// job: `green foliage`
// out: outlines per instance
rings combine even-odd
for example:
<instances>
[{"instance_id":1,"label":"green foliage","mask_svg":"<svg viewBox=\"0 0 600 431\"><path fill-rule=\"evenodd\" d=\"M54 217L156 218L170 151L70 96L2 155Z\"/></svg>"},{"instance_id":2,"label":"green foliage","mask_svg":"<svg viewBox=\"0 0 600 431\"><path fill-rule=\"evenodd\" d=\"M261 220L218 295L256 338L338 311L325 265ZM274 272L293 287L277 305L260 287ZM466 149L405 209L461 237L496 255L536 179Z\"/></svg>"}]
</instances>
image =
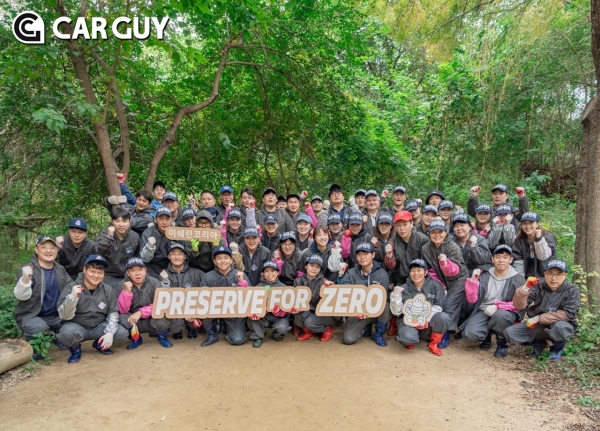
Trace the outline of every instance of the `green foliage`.
<instances>
[{"instance_id":1,"label":"green foliage","mask_svg":"<svg viewBox=\"0 0 600 431\"><path fill-rule=\"evenodd\" d=\"M13 296L12 289L0 285L0 338L18 338L21 334L13 315L13 310L17 303L17 299Z\"/></svg>"},{"instance_id":2,"label":"green foliage","mask_svg":"<svg viewBox=\"0 0 600 431\"><path fill-rule=\"evenodd\" d=\"M44 361L48 362L51 359L47 356L50 349L54 348L54 344L52 342L56 337L53 332L45 332L36 334L29 342L31 345L35 354L41 355Z\"/></svg>"}]
</instances>

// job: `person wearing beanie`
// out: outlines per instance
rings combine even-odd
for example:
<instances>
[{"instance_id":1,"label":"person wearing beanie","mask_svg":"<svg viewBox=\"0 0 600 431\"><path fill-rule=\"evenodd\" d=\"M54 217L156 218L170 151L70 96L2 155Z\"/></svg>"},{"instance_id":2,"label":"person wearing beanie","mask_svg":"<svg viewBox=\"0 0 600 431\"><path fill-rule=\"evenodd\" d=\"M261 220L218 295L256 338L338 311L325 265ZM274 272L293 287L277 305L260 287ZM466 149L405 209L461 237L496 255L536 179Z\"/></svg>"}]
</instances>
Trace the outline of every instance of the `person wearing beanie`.
<instances>
[{"instance_id":1,"label":"person wearing beanie","mask_svg":"<svg viewBox=\"0 0 600 431\"><path fill-rule=\"evenodd\" d=\"M287 286L291 286L296 278L302 275L304 266L302 262L303 258L303 254L296 246L296 237L295 232L285 232L281 235L277 250L272 253L271 260L276 263L280 271L279 280Z\"/></svg>"},{"instance_id":2,"label":"person wearing beanie","mask_svg":"<svg viewBox=\"0 0 600 431\"><path fill-rule=\"evenodd\" d=\"M420 223L416 227L417 231L425 235L429 235L428 234L429 227L431 223L438 215L438 211L436 206L432 205L426 205L422 211L422 218Z\"/></svg>"},{"instance_id":3,"label":"person wearing beanie","mask_svg":"<svg viewBox=\"0 0 600 431\"><path fill-rule=\"evenodd\" d=\"M357 245L356 251L357 265L345 272L346 265L342 266L339 272L338 279L338 284L362 285L367 286L378 284L389 290L389 277L386 269L378 262L374 261L375 254L375 250L371 242L362 242ZM350 316L346 317L342 337L342 342L347 345L355 344L365 333L370 337L372 324L375 323L375 331L373 338L376 344L380 347L386 347L387 343L383 337L388 323L391 319L391 315L388 302L383 313L375 319L367 319L365 315Z\"/></svg>"},{"instance_id":4,"label":"person wearing beanie","mask_svg":"<svg viewBox=\"0 0 600 431\"><path fill-rule=\"evenodd\" d=\"M513 298L514 307L518 310L526 310L528 319L505 329L504 336L510 344L526 344L534 346L531 356L535 357L541 355L546 348L548 340L552 342L550 361L559 361L567 340L573 336L577 328L577 317L580 306L580 292L578 287L566 280L568 269L566 262L558 259L552 259L546 265L544 273L544 279L540 280L532 277L521 287L515 291Z\"/></svg>"},{"instance_id":5,"label":"person wearing beanie","mask_svg":"<svg viewBox=\"0 0 600 431\"><path fill-rule=\"evenodd\" d=\"M422 246L421 252L423 260L425 260L429 268L428 273L435 280L440 282L447 292L445 311L450 317L449 329L445 333L442 340L439 344L439 348L446 348L450 341L450 331L456 331L462 305L465 301L465 284L467 277L468 271L463 258L463 254L459 246L449 237L445 223L441 220L436 219L430 224L429 231L430 242Z\"/></svg>"},{"instance_id":6,"label":"person wearing beanie","mask_svg":"<svg viewBox=\"0 0 600 431\"><path fill-rule=\"evenodd\" d=\"M471 342L480 342L480 349L490 349L492 333L496 335L497 348L493 356L500 357L505 357L508 351L508 346L503 334L506 328L513 325L517 320L523 320L524 311L518 311L514 306L512 301L515 291L525 283L525 278L516 271L511 265L513 261L511 248L506 245L499 245L494 251L492 258L493 266L488 272L481 273L478 269L473 273L472 277L467 279L465 289L467 303L472 310L469 316L460 327L462 338Z\"/></svg>"},{"instance_id":7,"label":"person wearing beanie","mask_svg":"<svg viewBox=\"0 0 600 431\"><path fill-rule=\"evenodd\" d=\"M169 248L168 256L170 263L160 274L161 286L165 288L172 288L176 287L180 288L201 287L201 281L205 274L202 270L190 267L187 261L187 251L185 246L177 242L172 242ZM186 326L188 330L187 336L189 340L197 338L196 326L194 326L194 319L187 319ZM171 328L173 339L183 339L182 332ZM172 319L179 328L184 326L182 319Z\"/></svg>"},{"instance_id":8,"label":"person wearing beanie","mask_svg":"<svg viewBox=\"0 0 600 431\"><path fill-rule=\"evenodd\" d=\"M475 216L476 222L471 224L473 231L477 233L485 238L487 238L491 229L491 222L492 208L489 204L485 203L479 203L476 207L475 212Z\"/></svg>"},{"instance_id":9,"label":"person wearing beanie","mask_svg":"<svg viewBox=\"0 0 600 431\"><path fill-rule=\"evenodd\" d=\"M127 346L128 350L136 349L144 342L141 333L156 333L158 343L163 347L170 348L174 345L168 339L169 328L174 328L178 333L182 328L173 326L171 320L165 317L157 319L151 317L156 289L162 287L158 279L148 275L144 261L138 257L128 258L126 265L126 277L116 287L119 310L119 324L128 330L131 343ZM164 207L157 209L157 216L161 210L168 210Z\"/></svg>"},{"instance_id":10,"label":"person wearing beanie","mask_svg":"<svg viewBox=\"0 0 600 431\"><path fill-rule=\"evenodd\" d=\"M97 253L101 255L108 261L109 265L104 274L103 282L116 288L119 282L123 280L126 270L126 261L132 257L138 256L140 249L140 236L130 228L131 220L131 215L125 208L117 207L111 211L111 222L110 226L99 233L96 240Z\"/></svg>"},{"instance_id":11,"label":"person wearing beanie","mask_svg":"<svg viewBox=\"0 0 600 431\"><path fill-rule=\"evenodd\" d=\"M513 214L514 210L510 204L500 204L496 210L495 215L491 222L491 230L487 237L488 245L490 249L494 249L497 245L504 244L512 246L516 237L515 224L512 223L514 216Z\"/></svg>"},{"instance_id":12,"label":"person wearing beanie","mask_svg":"<svg viewBox=\"0 0 600 431\"><path fill-rule=\"evenodd\" d=\"M450 317L444 311L446 295L442 285L437 281L433 280L427 272L428 267L425 261L421 259L415 259L408 264L409 276L404 284L395 287L390 300L391 310L397 317L397 334L396 338L407 350L412 350L421 338L429 340L428 347L431 352L437 356L442 356L442 351L438 346L449 327ZM413 327L405 324L402 310L403 304L409 302L415 304L411 309L416 310L415 297L419 294L425 295L431 306L431 313L426 321Z\"/></svg>"},{"instance_id":13,"label":"person wearing beanie","mask_svg":"<svg viewBox=\"0 0 600 431\"><path fill-rule=\"evenodd\" d=\"M539 223L539 216L536 212L528 211L522 215L518 234L512 246L514 258L514 266L517 272L526 277L543 277L543 271L548 261L556 257L556 239L553 233L543 227Z\"/></svg>"},{"instance_id":14,"label":"person wearing beanie","mask_svg":"<svg viewBox=\"0 0 600 431\"><path fill-rule=\"evenodd\" d=\"M88 226L86 220L79 218L72 218L68 225L68 237L60 236L56 238L56 242L59 248L57 258L57 262L62 265L73 280L77 279L82 270L87 257L97 253L96 243L87 237Z\"/></svg>"},{"instance_id":15,"label":"person wearing beanie","mask_svg":"<svg viewBox=\"0 0 600 431\"><path fill-rule=\"evenodd\" d=\"M271 260L271 251L260 244L259 234L256 228L247 227L244 232L244 243L239 246L239 251L242 257L246 275L249 281L251 286L256 286L260 281L263 265L267 262Z\"/></svg>"},{"instance_id":16,"label":"person wearing beanie","mask_svg":"<svg viewBox=\"0 0 600 431\"><path fill-rule=\"evenodd\" d=\"M88 340L94 340L92 346L95 350L104 355L114 354L110 347L115 343L119 343L127 338L128 332L119 322L119 309L114 288L102 282L105 271L108 267L108 263L101 255L93 254L86 259L82 272L75 281L64 287L57 304L58 308L58 314L63 322L61 329L57 336L61 343L69 348L71 355L68 359L68 363L75 363L80 360L82 353L81 342Z\"/></svg>"},{"instance_id":17,"label":"person wearing beanie","mask_svg":"<svg viewBox=\"0 0 600 431\"><path fill-rule=\"evenodd\" d=\"M297 338L298 341L305 341L315 338L315 334L321 334L320 341L325 342L330 340L333 335L333 326L335 322L333 317L316 315L316 308L321 298L320 295L321 288L324 284L329 285L334 283L324 279L321 269L323 265L323 261L321 257L317 255L310 255L306 260L305 270L303 275L294 281L294 286L306 286L310 288L312 293L310 304L310 310L297 313L292 312L295 324L304 330L304 334Z\"/></svg>"},{"instance_id":18,"label":"person wearing beanie","mask_svg":"<svg viewBox=\"0 0 600 431\"><path fill-rule=\"evenodd\" d=\"M523 187L515 187L514 189L518 197L518 208L515 212L515 216L510 222L516 230L518 222L523 214L529 211L529 199ZM508 194L508 187L503 184L497 184L492 190L492 209L495 213L500 205L507 204L512 207L512 203ZM471 188L471 194L468 200L467 209L468 214L475 217L477 205L479 204L479 194L481 190L481 186L475 186Z\"/></svg>"},{"instance_id":19,"label":"person wearing beanie","mask_svg":"<svg viewBox=\"0 0 600 431\"><path fill-rule=\"evenodd\" d=\"M452 232L450 236L462 251L464 260L468 270L468 277L472 274L475 269L479 269L486 272L491 266L491 253L486 239L482 236L472 231L469 217L465 212L460 213L455 213L452 222Z\"/></svg>"},{"instance_id":20,"label":"person wearing beanie","mask_svg":"<svg viewBox=\"0 0 600 431\"><path fill-rule=\"evenodd\" d=\"M214 248L213 255L215 269L207 273L201 282L201 287L219 287L232 286L242 288L247 287L251 284L249 279L244 272L238 270L233 268L232 252L227 246L219 245ZM247 341L246 332L246 323L247 319L245 318L230 318L222 319L227 327L227 331L226 340L232 345L243 345ZM207 347L219 341L217 329L217 319L209 318L200 320L209 337L201 344L202 347ZM258 237L256 237L256 243L258 246Z\"/></svg>"},{"instance_id":21,"label":"person wearing beanie","mask_svg":"<svg viewBox=\"0 0 600 431\"><path fill-rule=\"evenodd\" d=\"M289 315L280 309L277 303L273 308L273 312L269 312L262 318L256 318L249 317L247 321L251 332L250 338L254 340L252 344L254 348L260 348L266 333L266 328L273 328L272 337L275 341L279 342L283 341L285 334L291 330ZM258 285L259 286L282 287L287 286L278 279L278 265L274 262L270 261L263 264L262 277Z\"/></svg>"}]
</instances>

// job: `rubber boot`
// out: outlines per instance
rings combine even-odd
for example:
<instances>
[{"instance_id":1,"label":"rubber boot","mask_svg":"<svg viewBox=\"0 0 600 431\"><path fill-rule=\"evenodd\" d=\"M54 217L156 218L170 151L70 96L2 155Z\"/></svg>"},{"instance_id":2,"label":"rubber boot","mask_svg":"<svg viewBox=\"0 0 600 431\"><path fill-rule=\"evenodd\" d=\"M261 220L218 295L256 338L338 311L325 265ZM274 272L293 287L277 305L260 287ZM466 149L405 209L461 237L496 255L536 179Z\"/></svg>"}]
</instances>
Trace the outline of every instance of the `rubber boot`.
<instances>
[{"instance_id":1,"label":"rubber boot","mask_svg":"<svg viewBox=\"0 0 600 431\"><path fill-rule=\"evenodd\" d=\"M298 337L297 340L299 341L303 341L311 339L315 337L315 334L310 331L306 328L304 328L304 334Z\"/></svg>"},{"instance_id":2,"label":"rubber boot","mask_svg":"<svg viewBox=\"0 0 600 431\"><path fill-rule=\"evenodd\" d=\"M183 339L183 336L182 331L180 331L178 332L173 334L172 336L174 340L179 340Z\"/></svg>"},{"instance_id":3,"label":"rubber boot","mask_svg":"<svg viewBox=\"0 0 600 431\"><path fill-rule=\"evenodd\" d=\"M272 336L272 337L276 342L280 342L283 341L284 337L285 336L275 331L273 331Z\"/></svg>"},{"instance_id":4,"label":"rubber boot","mask_svg":"<svg viewBox=\"0 0 600 431\"><path fill-rule=\"evenodd\" d=\"M411 350L415 348L415 345L413 344L407 344L409 345L405 345L405 347L406 349Z\"/></svg>"},{"instance_id":5,"label":"rubber boot","mask_svg":"<svg viewBox=\"0 0 600 431\"><path fill-rule=\"evenodd\" d=\"M502 335L496 334L497 346L497 347L493 355L493 356L498 357L503 357L507 356L508 351L508 347L507 340Z\"/></svg>"},{"instance_id":6,"label":"rubber boot","mask_svg":"<svg viewBox=\"0 0 600 431\"><path fill-rule=\"evenodd\" d=\"M197 337L197 331L193 329L188 329L187 338L190 339L196 339Z\"/></svg>"},{"instance_id":7,"label":"rubber boot","mask_svg":"<svg viewBox=\"0 0 600 431\"><path fill-rule=\"evenodd\" d=\"M549 360L553 362L557 362L561 359L562 353L566 343L567 342L564 341L560 342L553 342L553 344L550 348L551 356Z\"/></svg>"},{"instance_id":8,"label":"rubber boot","mask_svg":"<svg viewBox=\"0 0 600 431\"><path fill-rule=\"evenodd\" d=\"M219 337L217 331L217 324L216 320L214 320L210 328L206 328L209 335L207 339L203 342L201 343L201 347L206 347L211 345L219 341ZM201 327L204 328L204 326Z\"/></svg>"},{"instance_id":9,"label":"rubber boot","mask_svg":"<svg viewBox=\"0 0 600 431\"><path fill-rule=\"evenodd\" d=\"M81 345L80 343L76 345L69 347L70 353L71 351L71 355L68 359L68 363L76 363L80 360L82 353Z\"/></svg>"},{"instance_id":10,"label":"rubber boot","mask_svg":"<svg viewBox=\"0 0 600 431\"><path fill-rule=\"evenodd\" d=\"M322 333L320 340L320 341L325 342L331 339L333 335L333 328L332 326L328 326L326 330Z\"/></svg>"},{"instance_id":11,"label":"rubber boot","mask_svg":"<svg viewBox=\"0 0 600 431\"><path fill-rule=\"evenodd\" d=\"M547 345L547 343L545 340L541 340L535 339L531 344L534 348L532 352L528 355L532 357L537 357L541 355L545 349Z\"/></svg>"},{"instance_id":12,"label":"rubber boot","mask_svg":"<svg viewBox=\"0 0 600 431\"><path fill-rule=\"evenodd\" d=\"M439 345L441 342L445 334L441 334L432 332L431 334L430 341L428 345L429 350L435 355L440 356L442 355L442 350L440 350Z\"/></svg>"},{"instance_id":13,"label":"rubber boot","mask_svg":"<svg viewBox=\"0 0 600 431\"><path fill-rule=\"evenodd\" d=\"M443 349L447 348L450 343L450 331L446 331L441 340L438 344L439 349Z\"/></svg>"},{"instance_id":14,"label":"rubber boot","mask_svg":"<svg viewBox=\"0 0 600 431\"><path fill-rule=\"evenodd\" d=\"M483 349L487 349L491 348L492 344L491 342L492 334L493 333L489 332L488 333L485 339L480 343L479 348Z\"/></svg>"},{"instance_id":15,"label":"rubber boot","mask_svg":"<svg viewBox=\"0 0 600 431\"><path fill-rule=\"evenodd\" d=\"M138 339L139 340L133 341L132 339L130 334L128 337L132 341L126 348L126 349L131 350L136 348L140 346L143 342L142 336L140 335Z\"/></svg>"},{"instance_id":16,"label":"rubber boot","mask_svg":"<svg viewBox=\"0 0 600 431\"><path fill-rule=\"evenodd\" d=\"M384 347L388 346L386 341L383 337L385 333L387 327L387 323L385 322L376 321L375 326L375 333L373 337L374 340L376 344L380 347Z\"/></svg>"},{"instance_id":17,"label":"rubber boot","mask_svg":"<svg viewBox=\"0 0 600 431\"><path fill-rule=\"evenodd\" d=\"M397 334L397 317L395 316L393 316L390 322L390 325L388 329L387 334L389 336L393 336Z\"/></svg>"},{"instance_id":18,"label":"rubber boot","mask_svg":"<svg viewBox=\"0 0 600 431\"><path fill-rule=\"evenodd\" d=\"M55 338L53 341L53 343L59 350L64 351L68 349L68 347L63 344L59 339Z\"/></svg>"},{"instance_id":19,"label":"rubber boot","mask_svg":"<svg viewBox=\"0 0 600 431\"><path fill-rule=\"evenodd\" d=\"M362 337L371 337L372 335L372 324L367 324L364 328L362 333Z\"/></svg>"},{"instance_id":20,"label":"rubber boot","mask_svg":"<svg viewBox=\"0 0 600 431\"><path fill-rule=\"evenodd\" d=\"M110 355L114 353L113 351L107 348L108 349L103 349L98 341L99 340L95 340L92 345L92 347L98 351L100 353L104 355Z\"/></svg>"},{"instance_id":21,"label":"rubber boot","mask_svg":"<svg viewBox=\"0 0 600 431\"><path fill-rule=\"evenodd\" d=\"M292 323L292 332L293 336L299 336L300 334L300 328L294 323Z\"/></svg>"},{"instance_id":22,"label":"rubber boot","mask_svg":"<svg viewBox=\"0 0 600 431\"><path fill-rule=\"evenodd\" d=\"M157 336L157 340L162 347L169 348L173 347L173 344L167 340L169 332L168 328L167 330L158 331L156 332Z\"/></svg>"}]
</instances>

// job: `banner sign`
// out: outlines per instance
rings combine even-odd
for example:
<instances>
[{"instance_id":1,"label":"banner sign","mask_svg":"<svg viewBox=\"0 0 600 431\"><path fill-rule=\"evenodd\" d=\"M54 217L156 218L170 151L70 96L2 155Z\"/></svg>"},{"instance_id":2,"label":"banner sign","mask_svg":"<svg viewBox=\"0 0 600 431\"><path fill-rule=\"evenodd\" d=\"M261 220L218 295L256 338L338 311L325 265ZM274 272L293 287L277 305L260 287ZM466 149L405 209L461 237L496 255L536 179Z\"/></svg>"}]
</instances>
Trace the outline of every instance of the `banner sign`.
<instances>
[{"instance_id":1,"label":"banner sign","mask_svg":"<svg viewBox=\"0 0 600 431\"><path fill-rule=\"evenodd\" d=\"M205 318L223 318L246 317L254 314L262 318L277 305L285 312L296 311L300 312L310 310L311 288L301 286L295 287L277 287L259 286L246 288L238 287L167 288L156 289L151 317L159 319L166 315L167 318L184 318L188 317Z\"/></svg>"},{"instance_id":2,"label":"banner sign","mask_svg":"<svg viewBox=\"0 0 600 431\"><path fill-rule=\"evenodd\" d=\"M165 235L168 239L176 241L189 241L193 239L203 242L218 242L221 238L221 232L217 229L196 228L178 227L170 227L165 230Z\"/></svg>"},{"instance_id":3,"label":"banner sign","mask_svg":"<svg viewBox=\"0 0 600 431\"><path fill-rule=\"evenodd\" d=\"M383 312L387 303L387 289L380 285L372 285L368 287L361 285L334 285L326 286L322 285L320 292L321 298L316 309L316 314L320 316L349 316L364 315L368 317L379 317Z\"/></svg>"}]
</instances>

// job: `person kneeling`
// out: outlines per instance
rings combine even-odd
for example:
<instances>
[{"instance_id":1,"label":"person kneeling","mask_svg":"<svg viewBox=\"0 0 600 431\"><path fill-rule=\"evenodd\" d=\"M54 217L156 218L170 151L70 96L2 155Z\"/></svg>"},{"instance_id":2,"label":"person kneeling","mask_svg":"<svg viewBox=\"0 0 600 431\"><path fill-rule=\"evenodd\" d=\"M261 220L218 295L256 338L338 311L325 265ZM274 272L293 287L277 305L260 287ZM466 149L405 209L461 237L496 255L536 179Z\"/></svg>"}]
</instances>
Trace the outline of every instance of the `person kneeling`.
<instances>
[{"instance_id":1,"label":"person kneeling","mask_svg":"<svg viewBox=\"0 0 600 431\"><path fill-rule=\"evenodd\" d=\"M527 310L528 320L517 325L513 325L504 331L504 335L510 344L522 344L533 345L534 349L530 356L536 357L541 355L547 346L547 340L552 341L550 361L559 361L561 357L566 341L572 337L577 327L577 314L580 307L580 293L578 288L566 280L568 269L566 262L558 259L554 259L547 263L544 274L544 280L540 284L537 278L529 277L525 285L515 291L513 302L516 309Z\"/></svg>"},{"instance_id":2,"label":"person kneeling","mask_svg":"<svg viewBox=\"0 0 600 431\"><path fill-rule=\"evenodd\" d=\"M428 267L425 261L421 259L416 259L409 263L409 277L404 285L395 287L391 297L390 306L392 313L398 316L397 322L398 332L396 339L408 349L414 349L415 345L421 338L429 338L428 348L434 355L442 356L442 351L438 346L450 324L450 316L444 312L446 294L441 284L430 277L427 272ZM413 299L418 294L423 294L431 304L431 314L426 322L415 327L406 325L403 318L402 305L408 301L418 302Z\"/></svg>"},{"instance_id":3,"label":"person kneeling","mask_svg":"<svg viewBox=\"0 0 600 431\"><path fill-rule=\"evenodd\" d=\"M156 289L161 287L160 281L147 275L146 267L144 262L140 257L129 258L126 264L126 278L117 285L119 310L120 314L119 321L129 332L129 337L132 341L126 348L130 350L136 348L143 343L143 338L138 334L155 332L157 340L163 347L168 348L174 346L167 339L170 328L172 324L171 319L164 317L157 319L151 317ZM174 332L179 332L183 328L174 328Z\"/></svg>"},{"instance_id":4,"label":"person kneeling","mask_svg":"<svg viewBox=\"0 0 600 431\"><path fill-rule=\"evenodd\" d=\"M109 265L106 259L99 255L89 255L84 264L83 271L76 280L64 288L58 301L58 314L64 322L57 337L64 345L69 347L71 355L68 359L68 363L75 363L79 361L82 353L81 341L94 340L92 346L103 355L114 354L110 348L113 343L119 343L127 337L127 330L119 324L117 297L112 286L103 282L105 272Z\"/></svg>"},{"instance_id":5,"label":"person kneeling","mask_svg":"<svg viewBox=\"0 0 600 431\"><path fill-rule=\"evenodd\" d=\"M288 313L281 310L278 305L275 305L272 312L268 312L262 319L255 316L250 316L248 322L249 327L251 331L251 339L255 340L252 347L259 348L262 344L266 328L273 328L272 336L275 341L279 342L283 340L284 336L291 328L289 321ZM279 268L277 264L272 261L264 262L263 269L263 277L258 286L282 287L286 285L280 281L278 277Z\"/></svg>"},{"instance_id":6,"label":"person kneeling","mask_svg":"<svg viewBox=\"0 0 600 431\"><path fill-rule=\"evenodd\" d=\"M516 290L525 283L525 278L516 271L511 265L513 261L511 246L499 245L494 249L492 259L493 267L479 278L479 273L475 270L472 278L467 279L465 288L467 301L473 308L470 316L460 327L463 339L473 342L481 342L480 348L487 349L491 348L491 334L496 333L497 347L494 356L503 357L507 355L508 347L503 334L504 330L523 318L525 312L520 312L514 307L512 299Z\"/></svg>"},{"instance_id":7,"label":"person kneeling","mask_svg":"<svg viewBox=\"0 0 600 431\"><path fill-rule=\"evenodd\" d=\"M375 255L375 251L372 242L361 242L356 248L356 253L357 265L349 270L344 276L342 269L338 280L338 284L362 285L367 286L378 284L382 286L387 290L389 287L389 277L387 271L380 262L374 261ZM383 337L388 323L392 317L387 302L384 311L377 319L367 319L364 315L360 315L353 317L346 317L342 339L343 343L349 345L355 344L361 337L365 328L372 325L375 320L375 333L373 337L376 344L381 347L386 347L387 343ZM371 332L368 327L367 333Z\"/></svg>"}]
</instances>

